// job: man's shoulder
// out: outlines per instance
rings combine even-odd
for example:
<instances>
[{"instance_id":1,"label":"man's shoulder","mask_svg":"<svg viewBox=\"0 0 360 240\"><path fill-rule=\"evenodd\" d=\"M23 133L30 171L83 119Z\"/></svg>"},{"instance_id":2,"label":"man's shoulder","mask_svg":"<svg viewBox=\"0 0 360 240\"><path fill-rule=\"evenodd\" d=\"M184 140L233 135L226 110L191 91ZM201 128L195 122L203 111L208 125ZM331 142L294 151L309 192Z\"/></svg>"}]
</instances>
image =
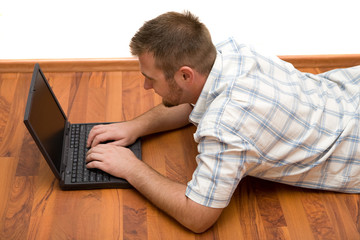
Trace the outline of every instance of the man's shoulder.
<instances>
[{"instance_id":1,"label":"man's shoulder","mask_svg":"<svg viewBox=\"0 0 360 240\"><path fill-rule=\"evenodd\" d=\"M219 52L224 53L240 53L242 49L243 50L246 49L250 49L250 46L246 44L242 43L240 43L235 39L232 37L230 37L225 40L222 41L217 44L216 43L216 48Z\"/></svg>"}]
</instances>

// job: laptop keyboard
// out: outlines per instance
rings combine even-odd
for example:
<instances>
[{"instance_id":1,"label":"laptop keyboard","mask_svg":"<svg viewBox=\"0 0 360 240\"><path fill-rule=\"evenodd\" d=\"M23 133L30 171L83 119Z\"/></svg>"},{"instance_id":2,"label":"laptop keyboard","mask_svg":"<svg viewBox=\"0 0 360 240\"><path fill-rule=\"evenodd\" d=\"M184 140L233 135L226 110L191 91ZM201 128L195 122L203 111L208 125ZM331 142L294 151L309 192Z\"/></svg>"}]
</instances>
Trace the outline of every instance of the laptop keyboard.
<instances>
[{"instance_id":1,"label":"laptop keyboard","mask_svg":"<svg viewBox=\"0 0 360 240\"><path fill-rule=\"evenodd\" d=\"M95 125L87 124L86 125L80 124L72 124L71 127L71 131L70 146L73 150L72 161L73 165L72 166L72 176L71 181L72 183L89 182L103 182L109 181L110 175L100 170L96 169L87 169L85 161L86 154L87 150L86 145L87 137L91 129Z\"/></svg>"}]
</instances>

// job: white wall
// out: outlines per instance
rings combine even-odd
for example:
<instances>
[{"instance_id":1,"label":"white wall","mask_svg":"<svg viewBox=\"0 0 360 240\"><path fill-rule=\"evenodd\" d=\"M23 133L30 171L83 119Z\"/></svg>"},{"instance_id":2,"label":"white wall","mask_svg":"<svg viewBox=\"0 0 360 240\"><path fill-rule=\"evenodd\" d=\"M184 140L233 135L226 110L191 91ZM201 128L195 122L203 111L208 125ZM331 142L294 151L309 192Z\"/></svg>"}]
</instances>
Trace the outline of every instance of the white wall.
<instances>
[{"instance_id":1,"label":"white wall","mask_svg":"<svg viewBox=\"0 0 360 240\"><path fill-rule=\"evenodd\" d=\"M221 0L217 1L205 0L184 0L180 1L162 0L131 0L127 1L113 0L0 0L0 59L68 58L107 58L130 57L128 46L131 37L144 22L164 12L190 10L206 24L212 34L214 43L218 42L230 36L234 36L242 42L249 43L262 50L272 54L281 55L312 54L345 54L360 53L360 0Z\"/></svg>"}]
</instances>

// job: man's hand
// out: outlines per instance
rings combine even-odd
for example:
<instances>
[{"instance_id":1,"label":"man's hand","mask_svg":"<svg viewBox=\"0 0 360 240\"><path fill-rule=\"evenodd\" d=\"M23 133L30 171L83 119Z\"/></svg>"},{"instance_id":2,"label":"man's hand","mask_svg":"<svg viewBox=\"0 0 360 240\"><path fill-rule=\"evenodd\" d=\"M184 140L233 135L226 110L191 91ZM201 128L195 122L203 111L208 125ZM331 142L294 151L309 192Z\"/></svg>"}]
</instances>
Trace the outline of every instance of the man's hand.
<instances>
[{"instance_id":1,"label":"man's hand","mask_svg":"<svg viewBox=\"0 0 360 240\"><path fill-rule=\"evenodd\" d=\"M126 178L129 173L132 169L132 163L135 161L139 161L130 149L124 147L108 144L99 144L87 151L86 162L88 168L96 168L106 172L116 177L122 178Z\"/></svg>"},{"instance_id":2,"label":"man's hand","mask_svg":"<svg viewBox=\"0 0 360 240\"><path fill-rule=\"evenodd\" d=\"M93 147L101 143L109 141L114 141L108 144L120 146L127 146L135 142L137 138L151 134L179 128L189 124L188 117L193 108L188 104L184 104L170 108L165 107L162 103L147 112L132 120L124 122L105 125L98 125L93 128L88 136L87 147Z\"/></svg>"},{"instance_id":3,"label":"man's hand","mask_svg":"<svg viewBox=\"0 0 360 240\"><path fill-rule=\"evenodd\" d=\"M87 142L87 147L92 147L96 146L101 143L109 141L114 141L108 144L120 146L127 146L135 142L138 137L139 137L136 133L136 126L130 122L122 122L120 123L109 124L103 125L98 125L93 127L89 134Z\"/></svg>"}]
</instances>

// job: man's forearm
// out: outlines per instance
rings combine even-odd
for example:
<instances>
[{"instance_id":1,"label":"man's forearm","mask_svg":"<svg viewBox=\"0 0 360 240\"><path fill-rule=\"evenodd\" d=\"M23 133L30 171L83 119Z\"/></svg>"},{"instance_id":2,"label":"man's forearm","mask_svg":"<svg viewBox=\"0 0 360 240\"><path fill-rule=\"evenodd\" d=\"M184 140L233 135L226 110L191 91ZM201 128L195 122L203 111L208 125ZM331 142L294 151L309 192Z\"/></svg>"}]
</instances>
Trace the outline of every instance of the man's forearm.
<instances>
[{"instance_id":1,"label":"man's forearm","mask_svg":"<svg viewBox=\"0 0 360 240\"><path fill-rule=\"evenodd\" d=\"M174 218L184 226L195 232L202 232L206 230L215 223L222 211L221 209L206 207L199 204L186 197L185 193L186 189L186 185L173 181L161 175L146 164L138 160L133 167L134 171L131 171L127 179L134 187L155 205Z\"/></svg>"},{"instance_id":2,"label":"man's forearm","mask_svg":"<svg viewBox=\"0 0 360 240\"><path fill-rule=\"evenodd\" d=\"M171 130L179 128L184 126L188 124L189 122L188 118L192 110L191 104L181 104L181 105L169 108L164 106L162 103L147 112L132 120L139 128L140 133L138 134L141 136L149 135L149 134Z\"/></svg>"}]
</instances>

